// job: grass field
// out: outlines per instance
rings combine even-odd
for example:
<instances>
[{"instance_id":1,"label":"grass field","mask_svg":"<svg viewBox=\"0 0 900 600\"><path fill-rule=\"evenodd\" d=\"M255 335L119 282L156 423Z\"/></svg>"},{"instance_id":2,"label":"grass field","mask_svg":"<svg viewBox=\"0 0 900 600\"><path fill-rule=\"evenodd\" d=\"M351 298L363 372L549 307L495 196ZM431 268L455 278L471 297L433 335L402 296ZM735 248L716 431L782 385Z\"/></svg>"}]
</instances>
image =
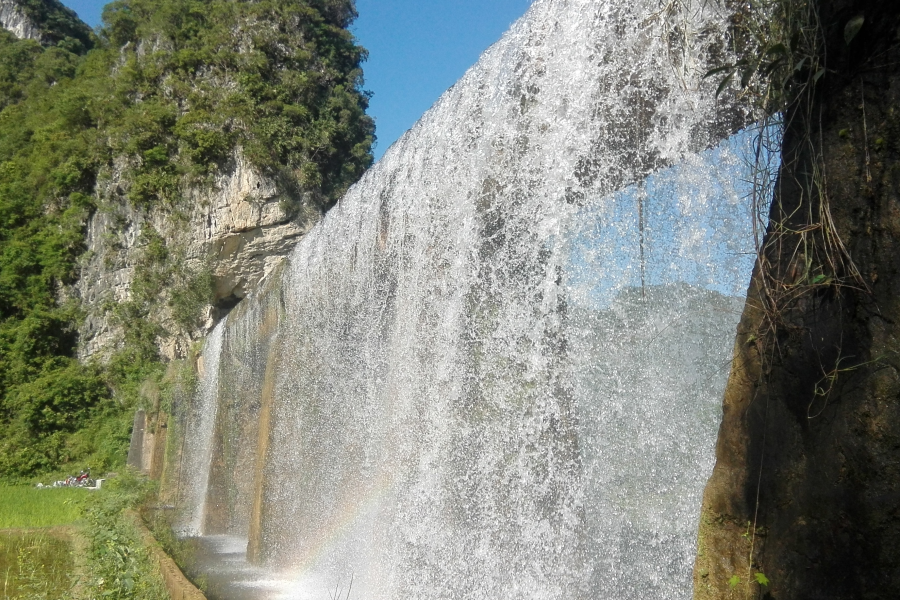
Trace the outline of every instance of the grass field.
<instances>
[{"instance_id":1,"label":"grass field","mask_svg":"<svg viewBox=\"0 0 900 600\"><path fill-rule=\"evenodd\" d=\"M81 515L80 500L91 492L83 489L63 488L46 488L40 489L23 486L0 486L0 529L19 528L36 528L69 525L77 521Z\"/></svg>"}]
</instances>

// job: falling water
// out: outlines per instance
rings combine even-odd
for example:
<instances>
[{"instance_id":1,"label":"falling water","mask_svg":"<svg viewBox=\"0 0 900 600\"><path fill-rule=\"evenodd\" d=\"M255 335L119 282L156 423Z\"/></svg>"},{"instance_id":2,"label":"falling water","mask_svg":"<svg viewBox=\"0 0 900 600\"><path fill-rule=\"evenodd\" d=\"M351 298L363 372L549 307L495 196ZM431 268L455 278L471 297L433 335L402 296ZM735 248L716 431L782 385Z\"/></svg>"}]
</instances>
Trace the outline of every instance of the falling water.
<instances>
[{"instance_id":1,"label":"falling water","mask_svg":"<svg viewBox=\"0 0 900 600\"><path fill-rule=\"evenodd\" d=\"M661 5L655 0L537 0L529 11L385 156L299 245L282 272L239 306L215 332L223 337L218 408L204 408L217 425L187 431L212 454L195 460L212 467L185 470L183 480L207 491L201 532L232 551L247 539L247 582L268 597L324 598L352 584L353 599L465 599L688 598L701 491L709 475L730 351L754 257L752 209L746 200L753 135L730 135L748 118L731 103L716 103L713 82L701 79L712 59L725 55L725 17L710 3Z\"/></svg>"},{"instance_id":2,"label":"falling water","mask_svg":"<svg viewBox=\"0 0 900 600\"><path fill-rule=\"evenodd\" d=\"M184 448L181 453L182 459L181 471L190 474L190 479L184 482L184 489L179 489L178 497L182 510L181 520L179 526L181 533L189 535L198 535L202 532L211 463L213 455L212 450L213 433L219 406L219 366L221 355L223 332L223 327L218 327L207 337L199 363L198 370L199 379L195 399L188 416L187 433L183 438Z\"/></svg>"}]
</instances>

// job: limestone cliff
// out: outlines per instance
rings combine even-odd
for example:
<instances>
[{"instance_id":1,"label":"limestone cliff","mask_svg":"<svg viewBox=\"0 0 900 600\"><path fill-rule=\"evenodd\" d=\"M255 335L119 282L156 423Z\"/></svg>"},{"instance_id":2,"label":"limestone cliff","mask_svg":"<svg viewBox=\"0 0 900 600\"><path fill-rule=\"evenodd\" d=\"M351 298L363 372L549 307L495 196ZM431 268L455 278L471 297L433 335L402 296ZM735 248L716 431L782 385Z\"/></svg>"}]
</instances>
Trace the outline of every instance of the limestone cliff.
<instances>
[{"instance_id":1,"label":"limestone cliff","mask_svg":"<svg viewBox=\"0 0 900 600\"><path fill-rule=\"evenodd\" d=\"M0 0L3 23L17 34L82 55L96 40L100 48L82 60L95 71L75 78L72 111L76 115L64 135L92 140L82 153L67 158L65 185L51 191L54 205L73 191L88 197L84 247L72 285L56 285L61 305L75 299L85 314L78 326L78 357L107 359L139 337L145 353L155 344L164 359L182 358L192 341L200 338L288 253L290 249L370 163L374 124L364 113L367 102L358 65L366 55L346 29L356 14L351 0L340 0L323 6L302 0L277 3L176 0L125 0L108 5L98 38L57 0Z\"/></svg>"},{"instance_id":2,"label":"limestone cliff","mask_svg":"<svg viewBox=\"0 0 900 600\"><path fill-rule=\"evenodd\" d=\"M165 331L159 343L162 354L167 359L183 357L190 342L203 336L263 278L275 268L298 240L320 217L321 209L308 203L296 203L274 178L262 173L237 152L215 176L213 184L186 188L184 192L189 207L180 212L165 209L137 210L122 198L123 187L129 184L118 175L102 183L97 192L103 203L88 222L86 237L87 249L74 290L87 314L80 330L80 355L85 358L114 351L123 338L123 324L113 314L110 307L132 299L135 280L147 250L147 232L152 231L165 241L167 256L162 266L169 271L168 278L172 285L190 285L192 278L211 276L212 294L199 327L180 327L169 305L173 289L161 289L153 319Z\"/></svg>"},{"instance_id":3,"label":"limestone cliff","mask_svg":"<svg viewBox=\"0 0 900 600\"><path fill-rule=\"evenodd\" d=\"M20 5L16 0L0 0L0 26L10 31L20 39L31 39L40 41L41 37L41 31L37 24L32 21Z\"/></svg>"},{"instance_id":4,"label":"limestone cliff","mask_svg":"<svg viewBox=\"0 0 900 600\"><path fill-rule=\"evenodd\" d=\"M127 195L131 183L125 157L120 156L106 175L98 178L95 194L99 206L86 223L85 253L81 258L79 278L72 288L61 293L78 298L86 315L79 329L81 358L112 353L123 342L122 322L112 316L111 307L132 298L136 272L144 254L149 230L164 240L170 265L169 284L186 286L193 277L210 276L213 290L202 323L194 327L180 327L168 306L173 290L159 289L153 319L163 333L159 345L164 357L170 359L182 356L191 340L202 336L263 277L268 274L321 215L321 207L294 200L272 176L264 174L247 160L239 148L234 150L230 159L222 163L210 181L182 187L183 206L150 209L134 208ZM82 41L81 49L90 46L90 31L73 12L55 0L0 0L0 25L21 39L31 39L47 45L67 40Z\"/></svg>"},{"instance_id":5,"label":"limestone cliff","mask_svg":"<svg viewBox=\"0 0 900 600\"><path fill-rule=\"evenodd\" d=\"M716 467L705 491L695 574L695 598L842 599L894 599L900 586L900 315L900 45L900 4L873 0L820 0L816 5L827 71L810 96L786 115L783 161L763 252L759 258L736 339L734 363L725 396ZM851 21L863 17L863 26L854 38Z\"/></svg>"},{"instance_id":6,"label":"limestone cliff","mask_svg":"<svg viewBox=\"0 0 900 600\"><path fill-rule=\"evenodd\" d=\"M5 28L21 39L31 39L44 44L58 43L68 39L70 45L74 41L86 49L92 45L90 28L78 19L74 12L56 0L0 0L0 27Z\"/></svg>"}]
</instances>

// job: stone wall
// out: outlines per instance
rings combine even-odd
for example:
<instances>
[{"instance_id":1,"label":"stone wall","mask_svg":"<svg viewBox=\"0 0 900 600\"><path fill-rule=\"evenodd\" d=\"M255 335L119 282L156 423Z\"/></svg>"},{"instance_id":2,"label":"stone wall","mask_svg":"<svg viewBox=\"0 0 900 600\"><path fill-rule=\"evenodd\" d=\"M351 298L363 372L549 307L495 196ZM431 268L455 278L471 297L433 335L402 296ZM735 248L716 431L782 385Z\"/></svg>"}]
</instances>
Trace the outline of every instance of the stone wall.
<instances>
[{"instance_id":1,"label":"stone wall","mask_svg":"<svg viewBox=\"0 0 900 600\"><path fill-rule=\"evenodd\" d=\"M206 600L206 596L194 585L188 580L172 558L166 554L151 532L147 528L139 515L133 512L128 515L138 532L145 547L153 560L157 563L160 575L165 585L170 600Z\"/></svg>"}]
</instances>

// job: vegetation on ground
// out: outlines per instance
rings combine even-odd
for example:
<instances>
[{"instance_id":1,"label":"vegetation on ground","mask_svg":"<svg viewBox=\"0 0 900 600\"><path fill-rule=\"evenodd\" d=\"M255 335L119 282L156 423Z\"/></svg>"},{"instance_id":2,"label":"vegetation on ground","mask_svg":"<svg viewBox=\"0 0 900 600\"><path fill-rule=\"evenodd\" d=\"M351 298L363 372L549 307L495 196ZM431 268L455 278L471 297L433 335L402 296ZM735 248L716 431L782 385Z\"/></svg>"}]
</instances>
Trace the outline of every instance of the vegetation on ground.
<instances>
[{"instance_id":1,"label":"vegetation on ground","mask_svg":"<svg viewBox=\"0 0 900 600\"><path fill-rule=\"evenodd\" d=\"M159 388L165 370L158 355L158 340L166 333L149 318L157 308L161 291L171 287L172 310L185 328L195 326L210 295L211 279L200 274L176 275L179 258L161 237L148 230L131 300L109 310L125 328L125 343L106 365L81 364L76 358L77 330L83 316L78 301L67 291L78 277L87 221L93 212L108 209L111 202L139 211L162 210L179 220L187 210L186 188L210 185L214 174L239 151L296 198L327 210L371 163L374 124L365 113L369 96L363 91L360 64L366 55L346 28L355 16L352 0L118 0L105 7L102 27L93 35L45 2L29 0L25 3L50 34L45 46L0 30L0 482L30 481L50 473L60 476L89 466L98 474L124 463L133 411L143 402L140 391L148 382Z\"/></svg>"},{"instance_id":2,"label":"vegetation on ground","mask_svg":"<svg viewBox=\"0 0 900 600\"><path fill-rule=\"evenodd\" d=\"M152 496L154 488L147 480L129 471L107 481L101 490L67 489L37 489L24 486L0 487L0 573L3 580L3 600L12 599L31 600L112 598L126 600L154 600L168 598L157 565L143 542L132 518L133 511Z\"/></svg>"},{"instance_id":3,"label":"vegetation on ground","mask_svg":"<svg viewBox=\"0 0 900 600\"><path fill-rule=\"evenodd\" d=\"M127 470L121 476L111 479L104 488L94 493L83 503L84 525L82 531L88 542L88 558L86 570L82 577L86 598L110 598L118 600L152 600L168 598L162 579L150 551L143 543L132 517L132 511L151 497L154 489L152 483Z\"/></svg>"}]
</instances>

